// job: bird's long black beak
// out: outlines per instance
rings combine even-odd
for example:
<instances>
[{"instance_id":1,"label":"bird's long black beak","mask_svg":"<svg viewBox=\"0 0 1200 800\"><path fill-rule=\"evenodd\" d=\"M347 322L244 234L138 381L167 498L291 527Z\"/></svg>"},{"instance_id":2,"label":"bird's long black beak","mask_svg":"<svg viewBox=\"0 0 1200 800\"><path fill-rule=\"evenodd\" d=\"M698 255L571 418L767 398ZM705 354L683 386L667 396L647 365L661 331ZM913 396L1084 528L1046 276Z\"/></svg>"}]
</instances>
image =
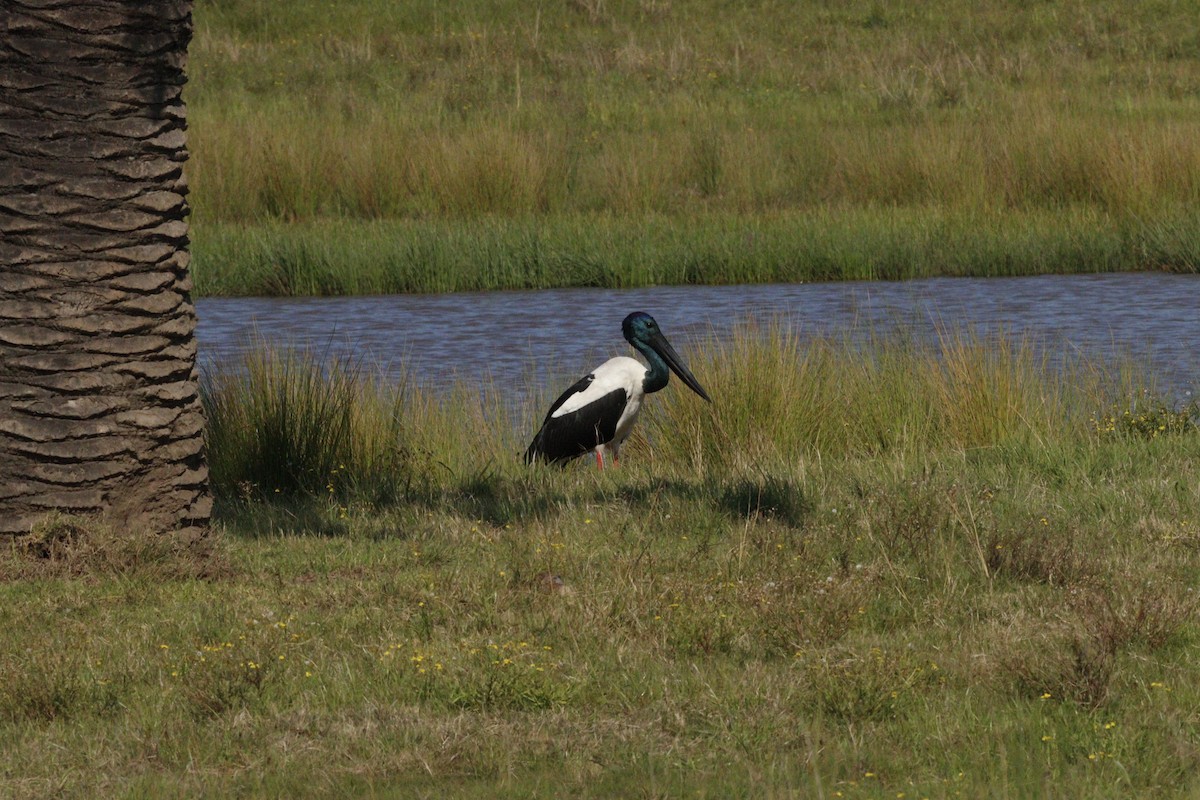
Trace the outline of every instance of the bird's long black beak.
<instances>
[{"instance_id":1,"label":"bird's long black beak","mask_svg":"<svg viewBox=\"0 0 1200 800\"><path fill-rule=\"evenodd\" d=\"M711 402L711 399L670 343L662 334L655 334L649 344L664 360L672 371L694 392L707 401Z\"/></svg>"}]
</instances>

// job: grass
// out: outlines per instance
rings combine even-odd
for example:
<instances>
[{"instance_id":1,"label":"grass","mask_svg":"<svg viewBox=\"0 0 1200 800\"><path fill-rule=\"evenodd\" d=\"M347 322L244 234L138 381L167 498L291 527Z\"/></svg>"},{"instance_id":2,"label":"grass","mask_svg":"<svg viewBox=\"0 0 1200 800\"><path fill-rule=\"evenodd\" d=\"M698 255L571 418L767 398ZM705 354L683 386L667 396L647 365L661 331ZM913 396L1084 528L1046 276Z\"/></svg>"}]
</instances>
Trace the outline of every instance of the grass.
<instances>
[{"instance_id":1,"label":"grass","mask_svg":"<svg viewBox=\"0 0 1200 800\"><path fill-rule=\"evenodd\" d=\"M188 92L197 286L201 293L324 293L879 277L1161 268L1195 271L1198 231L1193 210L1200 195L1200 67L1190 23L1200 10L1196 3L1154 2L1131 17L1120 3L936 2L883 8L873 1L825 5L690 3L615 0L554 3L389 3L367 0L334 8L309 0L279 6L250 0L202 0L196 6Z\"/></svg>"},{"instance_id":2,"label":"grass","mask_svg":"<svg viewBox=\"0 0 1200 800\"><path fill-rule=\"evenodd\" d=\"M591 286L626 288L651 285L767 283L849 279L900 279L946 275L985 276L1130 270L1149 267L1189 272L1196 266L1190 222L1163 222L1155 231L1138 224L1122 225L1082 208L1071 212L1014 212L997 218L910 208L836 213L788 214L741 218L715 216L681 219L654 217L639 220L577 216L542 220L485 219L454 222L405 221L284 223L212 226L196 238L194 276L199 293L213 295L327 295Z\"/></svg>"},{"instance_id":3,"label":"grass","mask_svg":"<svg viewBox=\"0 0 1200 800\"><path fill-rule=\"evenodd\" d=\"M726 346L687 355L716 402L703 406L676 385L653 397L619 470L524 468L518 457L542 407L507 409L498 393L438 396L380 385L353 364L328 372L297 354L261 354L205 388L221 520L205 551L140 544L137 531L89 531L90 521L61 520L1 556L0 733L7 745L0 792L8 797L281 796L475 797L754 796L778 797L1189 796L1198 791L1196 555L1200 542L1200 434L1192 410L1166 407L1135 376L1076 362L1052 369L1032 347L948 333L938 346L879 341L798 343L768 329L745 332ZM381 473L366 453L398 453L391 491L379 492ZM282 487L270 462L290 463L295 481ZM290 441L324 441L322 448L296 449ZM230 456L236 442L256 458Z\"/></svg>"},{"instance_id":4,"label":"grass","mask_svg":"<svg viewBox=\"0 0 1200 800\"><path fill-rule=\"evenodd\" d=\"M218 373L206 388L206 412L209 424L207 447L215 492L227 496L242 496L258 500L268 499L268 494L324 493L333 499L352 495L384 500L394 497L401 482L408 478L408 453L400 438L401 393L386 398L379 384L363 380L355 364L339 364L325 368L310 354L293 352L280 355L262 348L250 354L240 370Z\"/></svg>"}]
</instances>

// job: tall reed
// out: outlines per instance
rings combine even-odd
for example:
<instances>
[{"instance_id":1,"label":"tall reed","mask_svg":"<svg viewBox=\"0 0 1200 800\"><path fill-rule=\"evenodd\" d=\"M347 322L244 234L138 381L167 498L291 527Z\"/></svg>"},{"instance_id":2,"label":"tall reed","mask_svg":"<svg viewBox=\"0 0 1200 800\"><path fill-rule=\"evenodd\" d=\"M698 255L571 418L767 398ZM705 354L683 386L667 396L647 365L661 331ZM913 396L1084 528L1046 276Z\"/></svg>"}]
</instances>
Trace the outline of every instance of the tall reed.
<instances>
[{"instance_id":1,"label":"tall reed","mask_svg":"<svg viewBox=\"0 0 1200 800\"><path fill-rule=\"evenodd\" d=\"M202 396L208 419L206 447L213 483L219 495L266 499L279 495L290 498L298 493L337 501L352 496L367 499L389 500L400 496L415 477L403 412L403 390L385 387L359 363L325 363L313 352L275 349L261 345L248 350L241 361L209 371L202 383Z\"/></svg>"}]
</instances>

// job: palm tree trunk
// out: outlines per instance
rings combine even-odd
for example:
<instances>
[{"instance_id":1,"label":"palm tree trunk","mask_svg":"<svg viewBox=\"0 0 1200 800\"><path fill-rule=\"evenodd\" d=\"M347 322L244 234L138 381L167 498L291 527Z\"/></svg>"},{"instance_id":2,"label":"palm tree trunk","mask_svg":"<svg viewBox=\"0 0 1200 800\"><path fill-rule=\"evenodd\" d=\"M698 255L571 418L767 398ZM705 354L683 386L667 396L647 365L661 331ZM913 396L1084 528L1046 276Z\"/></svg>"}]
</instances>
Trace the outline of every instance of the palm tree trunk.
<instances>
[{"instance_id":1,"label":"palm tree trunk","mask_svg":"<svg viewBox=\"0 0 1200 800\"><path fill-rule=\"evenodd\" d=\"M0 533L23 533L50 511L105 515L118 524L158 530L204 530L212 508L202 447L203 417L197 386L194 307L190 295L186 184L186 117L182 95L187 46L192 33L191 0L0 0Z\"/></svg>"}]
</instances>

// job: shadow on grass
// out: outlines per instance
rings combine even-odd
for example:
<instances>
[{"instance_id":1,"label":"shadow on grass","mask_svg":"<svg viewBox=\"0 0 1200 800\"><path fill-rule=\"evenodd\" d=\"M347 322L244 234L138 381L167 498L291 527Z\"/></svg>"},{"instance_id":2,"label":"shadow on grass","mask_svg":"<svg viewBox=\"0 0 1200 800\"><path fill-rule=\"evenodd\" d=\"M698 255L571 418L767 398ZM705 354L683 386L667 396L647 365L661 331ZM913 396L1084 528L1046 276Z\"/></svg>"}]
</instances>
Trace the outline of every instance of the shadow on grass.
<instances>
[{"instance_id":1,"label":"shadow on grass","mask_svg":"<svg viewBox=\"0 0 1200 800\"><path fill-rule=\"evenodd\" d=\"M317 498L300 495L289 495L275 500L253 500L218 498L214 511L214 521L223 524L227 533L242 538L253 539L289 535L321 537L337 537L351 535L352 529L348 519L339 519L328 503Z\"/></svg>"},{"instance_id":2,"label":"shadow on grass","mask_svg":"<svg viewBox=\"0 0 1200 800\"><path fill-rule=\"evenodd\" d=\"M431 509L448 510L497 526L546 517L564 506L569 498L564 492L541 485L527 477L516 479L484 475L479 475L467 479L455 486L439 492L432 492L420 499L422 503Z\"/></svg>"},{"instance_id":3,"label":"shadow on grass","mask_svg":"<svg viewBox=\"0 0 1200 800\"><path fill-rule=\"evenodd\" d=\"M799 485L791 479L769 475L752 478L741 478L723 487L717 498L717 505L730 516L747 520L764 519L777 521L793 527L800 527L814 506Z\"/></svg>"},{"instance_id":4,"label":"shadow on grass","mask_svg":"<svg viewBox=\"0 0 1200 800\"><path fill-rule=\"evenodd\" d=\"M526 474L506 477L485 471L440 484L428 483L412 486L404 496L381 504L366 497L337 499L302 493L285 493L273 498L221 498L217 505L217 517L233 535L249 538L284 535L329 537L366 535L372 538L402 538L411 535L405 517L433 513L455 515L499 527L550 520L576 505L622 507L638 515L651 516L659 509L684 506L740 521L767 521L801 528L813 507L802 486L791 478L769 474L731 478L710 476L693 480L670 477L636 477L622 483L546 475L533 470Z\"/></svg>"}]
</instances>

